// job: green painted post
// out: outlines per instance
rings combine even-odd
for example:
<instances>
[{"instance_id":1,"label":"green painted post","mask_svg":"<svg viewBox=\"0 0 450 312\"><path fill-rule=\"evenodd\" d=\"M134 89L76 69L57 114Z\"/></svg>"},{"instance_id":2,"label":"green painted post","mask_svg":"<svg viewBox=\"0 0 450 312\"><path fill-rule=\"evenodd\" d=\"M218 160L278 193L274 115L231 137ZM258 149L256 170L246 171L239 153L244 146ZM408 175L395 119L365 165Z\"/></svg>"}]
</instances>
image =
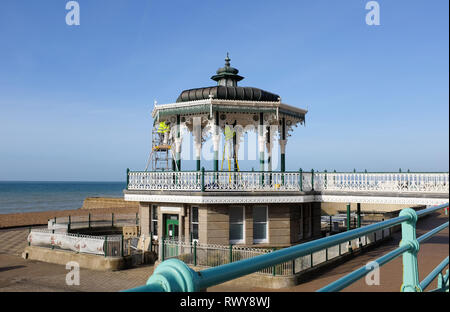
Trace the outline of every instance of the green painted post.
<instances>
[{"instance_id":1,"label":"green painted post","mask_svg":"<svg viewBox=\"0 0 450 312\"><path fill-rule=\"evenodd\" d=\"M276 276L276 265L274 265L272 269L273 271L273 276ZM275 248L273 248L272 251L275 251Z\"/></svg>"},{"instance_id":2,"label":"green painted post","mask_svg":"<svg viewBox=\"0 0 450 312\"><path fill-rule=\"evenodd\" d=\"M357 227L360 228L361 226L361 204L359 203L357 203Z\"/></svg>"},{"instance_id":3,"label":"green painted post","mask_svg":"<svg viewBox=\"0 0 450 312\"><path fill-rule=\"evenodd\" d=\"M165 259L165 240L163 235L162 240L162 251L161 249L162 256L161 254L162 258L162 261L166 260Z\"/></svg>"},{"instance_id":4,"label":"green painted post","mask_svg":"<svg viewBox=\"0 0 450 312\"><path fill-rule=\"evenodd\" d=\"M127 175L126 180L126 190L128 190L129 182L129 176L130 170L131 169L127 168L126 175Z\"/></svg>"},{"instance_id":5,"label":"green painted post","mask_svg":"<svg viewBox=\"0 0 450 312\"><path fill-rule=\"evenodd\" d=\"M217 173L219 170L219 161L218 150L214 150L214 166L215 178L216 180L218 176ZM219 127L219 112L217 111L215 115L215 127L214 131L215 135L219 135L218 131ZM217 143L217 147L218 149L218 145Z\"/></svg>"},{"instance_id":6,"label":"green painted post","mask_svg":"<svg viewBox=\"0 0 450 312\"><path fill-rule=\"evenodd\" d=\"M347 231L350 231L351 227L350 221L351 223L350 211L351 207L350 203L348 204L347 205ZM349 252L350 252L354 251L352 250L351 241L349 241Z\"/></svg>"},{"instance_id":7,"label":"green painted post","mask_svg":"<svg viewBox=\"0 0 450 312\"><path fill-rule=\"evenodd\" d=\"M286 156L285 158L286 139L286 121L284 116L282 119L281 139L282 145L280 146L281 148L281 172L285 173L285 162ZM282 176L282 183L284 186L284 173ZM270 134L270 129L269 131L269 136Z\"/></svg>"},{"instance_id":8,"label":"green painted post","mask_svg":"<svg viewBox=\"0 0 450 312\"><path fill-rule=\"evenodd\" d=\"M339 256L341 256L341 245L339 242Z\"/></svg>"},{"instance_id":9,"label":"green painted post","mask_svg":"<svg viewBox=\"0 0 450 312\"><path fill-rule=\"evenodd\" d=\"M181 137L181 116L179 115L177 115L177 131L176 135L178 139ZM176 152L176 160L178 171L181 171L181 152Z\"/></svg>"},{"instance_id":10,"label":"green painted post","mask_svg":"<svg viewBox=\"0 0 450 312\"><path fill-rule=\"evenodd\" d=\"M292 260L292 275L295 275L295 260L296 259Z\"/></svg>"},{"instance_id":11,"label":"green painted post","mask_svg":"<svg viewBox=\"0 0 450 312\"><path fill-rule=\"evenodd\" d=\"M261 179L260 181L261 185L264 185L264 168L265 166L264 161L265 163L264 157L265 159L264 152L264 146L261 152L261 149L259 154L260 160L260 165ZM262 137L264 133L264 127L263 129L264 121L264 113L262 112L260 112L259 122L259 127L258 131L260 138L258 138L258 140L262 139ZM259 140L258 143L259 144L260 144Z\"/></svg>"},{"instance_id":12,"label":"green painted post","mask_svg":"<svg viewBox=\"0 0 450 312\"><path fill-rule=\"evenodd\" d=\"M108 245L108 241L107 240L108 236L105 236L105 259L107 257Z\"/></svg>"},{"instance_id":13,"label":"green painted post","mask_svg":"<svg viewBox=\"0 0 450 312\"><path fill-rule=\"evenodd\" d=\"M111 227L114 227L114 213L110 214L112 215L111 222Z\"/></svg>"},{"instance_id":14,"label":"green painted post","mask_svg":"<svg viewBox=\"0 0 450 312\"><path fill-rule=\"evenodd\" d=\"M303 172L301 167L299 170L299 183L300 191L303 191Z\"/></svg>"},{"instance_id":15,"label":"green painted post","mask_svg":"<svg viewBox=\"0 0 450 312\"><path fill-rule=\"evenodd\" d=\"M402 171L402 170L403 169L399 168L399 173L403 172Z\"/></svg>"},{"instance_id":16,"label":"green painted post","mask_svg":"<svg viewBox=\"0 0 450 312\"><path fill-rule=\"evenodd\" d=\"M28 240L28 246L32 245L31 244L30 240L29 242ZM31 232L31 227L29 227L29 235Z\"/></svg>"},{"instance_id":17,"label":"green painted post","mask_svg":"<svg viewBox=\"0 0 450 312\"><path fill-rule=\"evenodd\" d=\"M124 237L122 233L121 236L121 257L124 257Z\"/></svg>"},{"instance_id":18,"label":"green painted post","mask_svg":"<svg viewBox=\"0 0 450 312\"><path fill-rule=\"evenodd\" d=\"M204 192L205 192L205 176L204 178L205 170L203 166L201 169L201 191Z\"/></svg>"},{"instance_id":19,"label":"green painted post","mask_svg":"<svg viewBox=\"0 0 450 312\"><path fill-rule=\"evenodd\" d=\"M311 191L314 191L314 169L312 169L311 172Z\"/></svg>"},{"instance_id":20,"label":"green painted post","mask_svg":"<svg viewBox=\"0 0 450 312\"><path fill-rule=\"evenodd\" d=\"M421 292L422 290L420 286L417 257L417 254L420 248L419 242L417 241L416 234L416 223L418 218L415 210L410 208L406 208L400 212L399 216L407 216L410 218L408 221L404 221L401 225L402 235L402 239L400 243L400 248L406 245L409 246L409 250L403 253L403 283L401 287L401 292Z\"/></svg>"},{"instance_id":21,"label":"green painted post","mask_svg":"<svg viewBox=\"0 0 450 312\"><path fill-rule=\"evenodd\" d=\"M329 225L330 223L329 227L329 231L331 234L332 230L332 216L331 215L329 221L330 219Z\"/></svg>"},{"instance_id":22,"label":"green painted post","mask_svg":"<svg viewBox=\"0 0 450 312\"><path fill-rule=\"evenodd\" d=\"M325 168L324 173L324 186L326 190L327 188L327 171Z\"/></svg>"},{"instance_id":23,"label":"green painted post","mask_svg":"<svg viewBox=\"0 0 450 312\"><path fill-rule=\"evenodd\" d=\"M354 167L353 173L356 173L356 169Z\"/></svg>"},{"instance_id":24,"label":"green painted post","mask_svg":"<svg viewBox=\"0 0 450 312\"><path fill-rule=\"evenodd\" d=\"M347 231L350 231L351 226L350 221L351 223L350 218L351 218L350 214L351 210L351 206L349 202L346 207L347 209Z\"/></svg>"},{"instance_id":25,"label":"green painted post","mask_svg":"<svg viewBox=\"0 0 450 312\"><path fill-rule=\"evenodd\" d=\"M314 264L313 263L313 253L310 254L310 258L311 268L312 268Z\"/></svg>"},{"instance_id":26,"label":"green painted post","mask_svg":"<svg viewBox=\"0 0 450 312\"><path fill-rule=\"evenodd\" d=\"M71 217L69 214L68 221L68 231L72 230L71 229Z\"/></svg>"},{"instance_id":27,"label":"green painted post","mask_svg":"<svg viewBox=\"0 0 450 312\"><path fill-rule=\"evenodd\" d=\"M152 252L153 250L153 232L150 232L150 238L149 247L149 251Z\"/></svg>"},{"instance_id":28,"label":"green painted post","mask_svg":"<svg viewBox=\"0 0 450 312\"><path fill-rule=\"evenodd\" d=\"M326 248L326 263L328 260L328 248Z\"/></svg>"},{"instance_id":29,"label":"green painted post","mask_svg":"<svg viewBox=\"0 0 450 312\"><path fill-rule=\"evenodd\" d=\"M88 213L88 227L90 230L91 226L91 213Z\"/></svg>"},{"instance_id":30,"label":"green painted post","mask_svg":"<svg viewBox=\"0 0 450 312\"><path fill-rule=\"evenodd\" d=\"M197 241L194 241L194 266L197 266Z\"/></svg>"}]
</instances>

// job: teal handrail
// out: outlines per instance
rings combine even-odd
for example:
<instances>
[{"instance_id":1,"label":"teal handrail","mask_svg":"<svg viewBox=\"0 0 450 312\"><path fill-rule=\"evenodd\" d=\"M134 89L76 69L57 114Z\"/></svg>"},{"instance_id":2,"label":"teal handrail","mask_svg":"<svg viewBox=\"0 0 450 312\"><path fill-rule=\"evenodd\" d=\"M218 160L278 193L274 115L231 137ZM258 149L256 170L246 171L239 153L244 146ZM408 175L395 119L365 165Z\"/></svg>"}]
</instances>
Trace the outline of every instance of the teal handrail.
<instances>
[{"instance_id":1,"label":"teal handrail","mask_svg":"<svg viewBox=\"0 0 450 312\"><path fill-rule=\"evenodd\" d=\"M148 279L147 284L127 291L138 292L156 291L177 292L187 292L200 291L212 286L262 270L336 245L381 230L401 224L402 228L402 240L398 248L374 261L380 266L403 254L404 277L402 291L420 291L424 289L418 281L417 256L420 242L423 242L444 229L448 226L448 222L440 226L417 239L415 235L415 227L417 219L441 209L447 208L449 203L416 212L410 208L403 209L398 217L342 233L283 249L274 252L196 272L190 268L183 262L177 259L170 259L162 262L155 270L152 276ZM357 270L321 289L318 291L338 291L353 283L374 269L364 267ZM448 273L441 283L448 288ZM436 269L437 275L441 271ZM424 285L428 282L426 278Z\"/></svg>"}]
</instances>

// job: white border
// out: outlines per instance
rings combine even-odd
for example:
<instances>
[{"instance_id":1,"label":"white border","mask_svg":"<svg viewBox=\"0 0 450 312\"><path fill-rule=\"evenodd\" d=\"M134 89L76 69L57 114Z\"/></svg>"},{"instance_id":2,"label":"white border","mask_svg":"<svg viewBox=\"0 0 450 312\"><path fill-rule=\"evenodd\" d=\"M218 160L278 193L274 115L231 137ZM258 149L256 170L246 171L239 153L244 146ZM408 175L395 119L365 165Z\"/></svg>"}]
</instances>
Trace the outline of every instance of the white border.
<instances>
[{"instance_id":1,"label":"white border","mask_svg":"<svg viewBox=\"0 0 450 312\"><path fill-rule=\"evenodd\" d=\"M308 195L260 196L214 196L164 195L126 194L124 196L125 201L153 202L158 203L175 203L198 204L260 204L283 203L298 203L321 202L331 202L342 203L355 202L362 203L385 204L421 205L437 205L449 202L448 198L405 197L366 196L346 195Z\"/></svg>"}]
</instances>

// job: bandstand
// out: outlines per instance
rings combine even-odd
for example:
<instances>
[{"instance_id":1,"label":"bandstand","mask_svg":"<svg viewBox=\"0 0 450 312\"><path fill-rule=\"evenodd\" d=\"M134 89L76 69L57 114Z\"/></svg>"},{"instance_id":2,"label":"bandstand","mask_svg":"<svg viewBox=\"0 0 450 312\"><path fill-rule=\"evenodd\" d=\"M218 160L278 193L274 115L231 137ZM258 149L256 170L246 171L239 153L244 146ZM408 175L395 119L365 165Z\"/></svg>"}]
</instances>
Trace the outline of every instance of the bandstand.
<instances>
[{"instance_id":1,"label":"bandstand","mask_svg":"<svg viewBox=\"0 0 450 312\"><path fill-rule=\"evenodd\" d=\"M140 201L141 232L148 235L152 233L155 239L165 237L197 240L201 243L285 246L320 235L320 209L313 203L305 201L305 196L298 196L298 175L285 174L286 144L294 128L304 123L307 111L284 103L279 95L254 87L242 87L237 84L245 78L238 75L239 71L230 65L230 59L227 54L224 67L218 69L212 80L216 81L216 86L184 90L173 104L155 105L152 114L156 125L167 127L169 134L163 140L172 148L174 157L171 168L142 172L130 172L124 199ZM241 171L238 164L240 146L246 132L257 133L258 159L256 165L257 171ZM193 137L196 164L196 171L183 171L182 148L182 130L187 130ZM202 147L208 138L213 142L213 159L203 161L212 161L213 171L205 171L202 166ZM280 171L272 171L272 153L274 144L279 144L280 158ZM224 143L223 152L219 156L219 144Z\"/></svg>"}]
</instances>

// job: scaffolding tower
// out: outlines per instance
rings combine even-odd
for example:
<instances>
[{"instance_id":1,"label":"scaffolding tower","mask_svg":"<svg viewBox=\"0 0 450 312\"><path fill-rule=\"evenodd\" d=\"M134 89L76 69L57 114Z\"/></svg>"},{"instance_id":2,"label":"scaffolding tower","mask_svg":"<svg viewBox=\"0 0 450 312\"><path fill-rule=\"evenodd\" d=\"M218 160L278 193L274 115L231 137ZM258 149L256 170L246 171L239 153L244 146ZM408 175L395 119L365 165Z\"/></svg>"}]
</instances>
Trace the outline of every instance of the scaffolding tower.
<instances>
[{"instance_id":1,"label":"scaffolding tower","mask_svg":"<svg viewBox=\"0 0 450 312\"><path fill-rule=\"evenodd\" d=\"M159 131L157 126L153 128L152 137L152 146L151 157L152 167L153 171L167 171L171 170L172 166L173 155L172 146L170 141L168 132L162 133Z\"/></svg>"}]
</instances>

